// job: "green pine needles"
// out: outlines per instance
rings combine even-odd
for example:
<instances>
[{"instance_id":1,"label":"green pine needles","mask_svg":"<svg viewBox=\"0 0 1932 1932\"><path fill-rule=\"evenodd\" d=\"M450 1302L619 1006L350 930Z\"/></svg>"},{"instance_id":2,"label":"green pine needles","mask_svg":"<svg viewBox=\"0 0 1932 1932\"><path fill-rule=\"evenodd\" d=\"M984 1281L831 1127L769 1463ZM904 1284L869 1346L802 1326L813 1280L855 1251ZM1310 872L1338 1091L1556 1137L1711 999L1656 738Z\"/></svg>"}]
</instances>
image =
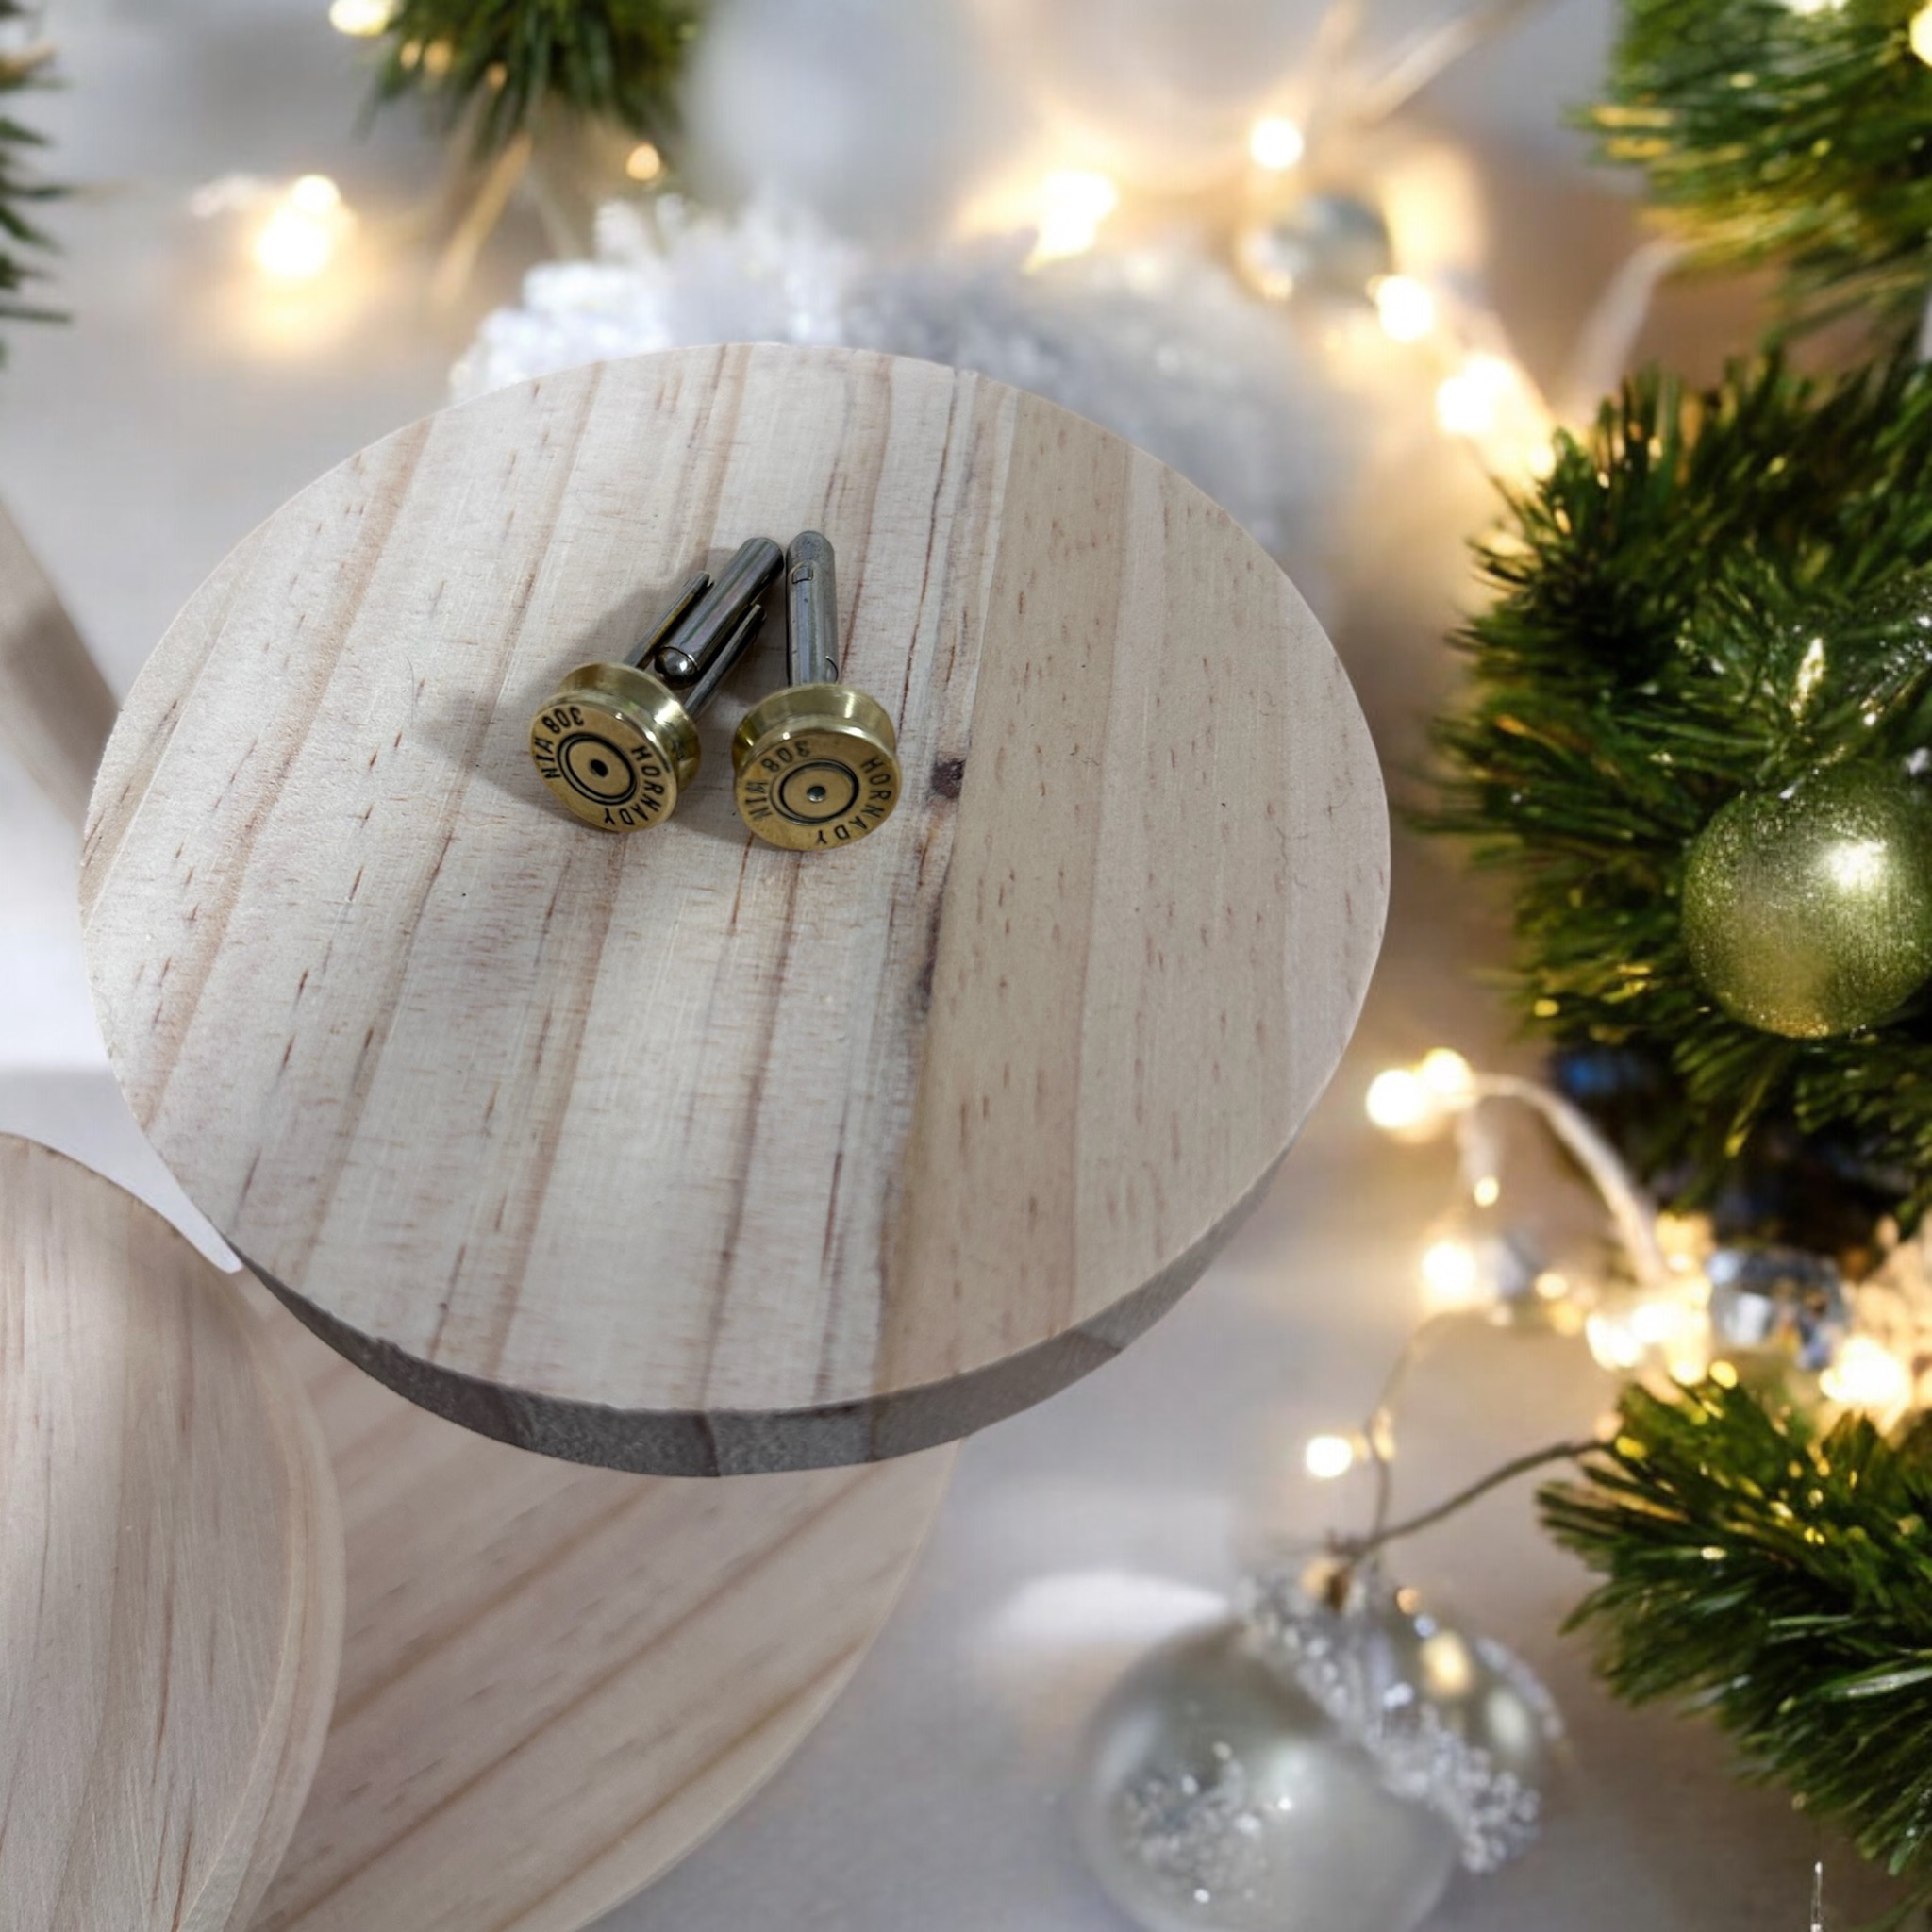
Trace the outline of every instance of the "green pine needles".
<instances>
[{"instance_id":1,"label":"green pine needles","mask_svg":"<svg viewBox=\"0 0 1932 1932\"><path fill-rule=\"evenodd\" d=\"M447 126L470 124L478 158L494 155L554 111L619 127L641 139L661 142L675 130L675 86L706 9L706 0L400 0L385 27L390 47L376 85L379 101L412 92L425 99Z\"/></svg>"},{"instance_id":2,"label":"green pine needles","mask_svg":"<svg viewBox=\"0 0 1932 1932\"><path fill-rule=\"evenodd\" d=\"M1655 201L1701 263L1732 268L1775 264L1783 273L1787 313L1802 325L1857 312L1895 339L1915 334L1932 284L1932 69L1912 48L1911 23L1922 0L1845 0L1802 7L1788 0L1626 0L1607 102L1587 116L1607 158L1641 167Z\"/></svg>"},{"instance_id":3,"label":"green pine needles","mask_svg":"<svg viewBox=\"0 0 1932 1932\"><path fill-rule=\"evenodd\" d=\"M1913 1224L1932 1204L1932 1018L1923 998L1880 1026L1817 1041L1780 1038L1726 1017L1697 983L1679 926L1686 848L1728 799L1848 760L1903 763L1932 742L1932 372L1904 359L1833 382L1808 382L1775 361L1734 370L1719 390L1697 395L1656 375L1634 382L1581 440L1559 437L1550 475L1507 500L1507 525L1477 551L1495 602L1456 639L1473 669L1468 705L1435 727L1447 770L1424 824L1473 839L1476 858L1507 870L1514 893L1520 1008L1561 1045L1634 1049L1651 1061L1659 1086L1646 1098L1630 1153L1649 1178L1682 1206L1707 1202L1766 1134L1822 1136L1844 1145Z\"/></svg>"},{"instance_id":4,"label":"green pine needles","mask_svg":"<svg viewBox=\"0 0 1932 1932\"><path fill-rule=\"evenodd\" d=\"M1847 1417L1823 1435L1804 1414L1710 1380L1666 1402L1634 1386L1624 1393L1617 1439L1585 1457L1582 1482L1548 1486L1538 1499L1546 1527L1603 1578L1571 1621L1594 1637L1600 1668L1613 1690L1632 1704L1664 1699L1714 1715L1737 1739L1757 1779L1783 1783L1807 1811L1847 1827L1864 1855L1932 1893L1932 1462L1911 1438L1894 1447L1863 1417Z\"/></svg>"},{"instance_id":5,"label":"green pine needles","mask_svg":"<svg viewBox=\"0 0 1932 1932\"><path fill-rule=\"evenodd\" d=\"M26 299L26 291L45 275L38 260L53 244L35 218L37 206L65 192L41 178L34 165L35 151L44 145L43 138L10 112L12 96L45 84L49 50L32 47L25 51L0 51L0 321L48 321L60 319L55 311ZM0 32L24 18L24 8L13 0L0 0Z\"/></svg>"}]
</instances>

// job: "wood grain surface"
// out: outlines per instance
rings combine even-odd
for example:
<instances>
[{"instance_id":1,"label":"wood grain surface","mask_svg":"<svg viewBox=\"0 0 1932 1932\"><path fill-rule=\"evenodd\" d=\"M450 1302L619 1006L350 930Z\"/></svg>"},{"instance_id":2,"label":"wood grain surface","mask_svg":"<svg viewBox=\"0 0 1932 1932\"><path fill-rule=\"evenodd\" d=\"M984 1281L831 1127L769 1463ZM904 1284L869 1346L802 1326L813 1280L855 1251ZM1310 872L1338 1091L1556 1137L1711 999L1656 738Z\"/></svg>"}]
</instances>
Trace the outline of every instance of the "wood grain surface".
<instances>
[{"instance_id":1,"label":"wood grain surface","mask_svg":"<svg viewBox=\"0 0 1932 1932\"><path fill-rule=\"evenodd\" d=\"M11 518L0 508L0 741L67 817L78 824L116 713L113 697L52 586Z\"/></svg>"},{"instance_id":2,"label":"wood grain surface","mask_svg":"<svg viewBox=\"0 0 1932 1932\"><path fill-rule=\"evenodd\" d=\"M1195 1279L1280 1161L1348 1038L1378 943L1386 897L1386 813L1373 748L1338 660L1289 581L1226 514L1154 459L1048 404L974 375L854 351L732 347L634 358L513 388L399 431L308 489L242 544L187 608L139 679L109 745L91 810L82 894L91 974L109 1051L137 1116L195 1202L309 1325L393 1388L476 1429L560 1457L676 1474L858 1462L951 1439L1037 1400L1108 1357ZM782 625L774 624L705 724L709 767L669 824L627 839L590 832L554 806L527 760L527 719L569 667L623 654L693 564L810 525L839 547L844 675L894 713L907 784L894 819L854 851L791 855L752 840L732 810L726 745L744 706L782 679Z\"/></svg>"},{"instance_id":3,"label":"wood grain surface","mask_svg":"<svg viewBox=\"0 0 1932 1932\"><path fill-rule=\"evenodd\" d=\"M25 1141L0 1136L0 1925L7 1932L222 1932L245 1925L287 1843L321 1751L331 1707L343 1615L342 1543L332 1479L311 1409L240 1291L152 1210L80 1166Z\"/></svg>"},{"instance_id":4,"label":"wood grain surface","mask_svg":"<svg viewBox=\"0 0 1932 1932\"><path fill-rule=\"evenodd\" d=\"M710 1484L627 1475L529 1456L426 1414L359 1374L269 1303L271 1318L316 1405L341 1488L347 1536L349 1608L335 1723L289 1854L254 1924L258 1932L573 1932L654 1879L727 1816L801 1742L883 1624L937 1512L953 1465L950 1448L859 1471L789 1473Z\"/></svg>"}]
</instances>

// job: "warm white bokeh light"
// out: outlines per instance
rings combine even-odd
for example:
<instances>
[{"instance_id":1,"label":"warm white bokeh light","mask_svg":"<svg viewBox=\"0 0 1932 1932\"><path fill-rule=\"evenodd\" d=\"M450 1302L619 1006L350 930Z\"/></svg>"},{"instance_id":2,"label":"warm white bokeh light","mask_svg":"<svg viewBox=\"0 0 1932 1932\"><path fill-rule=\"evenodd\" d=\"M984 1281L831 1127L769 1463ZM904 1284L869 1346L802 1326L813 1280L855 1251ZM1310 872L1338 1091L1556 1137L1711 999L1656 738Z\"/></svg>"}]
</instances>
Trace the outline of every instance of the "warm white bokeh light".
<instances>
[{"instance_id":1,"label":"warm white bokeh light","mask_svg":"<svg viewBox=\"0 0 1932 1932\"><path fill-rule=\"evenodd\" d=\"M1422 282L1406 275L1392 275L1379 277L1369 286L1384 332L1392 340L1404 343L1421 341L1432 332L1437 323L1437 306L1433 293Z\"/></svg>"},{"instance_id":2,"label":"warm white bokeh light","mask_svg":"<svg viewBox=\"0 0 1932 1932\"><path fill-rule=\"evenodd\" d=\"M1688 1284L1642 1295L1591 1313L1585 1324L1585 1337L1597 1365L1614 1373L1626 1374L1649 1363L1661 1367L1674 1381L1690 1382L1704 1375L1709 1359L1710 1331L1708 1317Z\"/></svg>"},{"instance_id":3,"label":"warm white bokeh light","mask_svg":"<svg viewBox=\"0 0 1932 1932\"><path fill-rule=\"evenodd\" d=\"M1436 1102L1416 1074L1408 1068L1391 1068L1378 1074L1371 1084L1365 1100L1366 1111L1371 1124L1388 1132L1403 1132L1419 1127L1435 1111Z\"/></svg>"},{"instance_id":4,"label":"warm white bokeh light","mask_svg":"<svg viewBox=\"0 0 1932 1932\"><path fill-rule=\"evenodd\" d=\"M1908 31L1909 44L1914 54L1924 62L1932 65L1932 3L1919 8L1910 22Z\"/></svg>"},{"instance_id":5,"label":"warm white bokeh light","mask_svg":"<svg viewBox=\"0 0 1932 1932\"><path fill-rule=\"evenodd\" d=\"M1040 186L1037 239L1031 258L1035 264L1086 253L1094 246L1101 226L1120 205L1118 185L1107 175L1091 170L1062 170L1048 175Z\"/></svg>"},{"instance_id":6,"label":"warm white bokeh light","mask_svg":"<svg viewBox=\"0 0 1932 1932\"><path fill-rule=\"evenodd\" d=\"M1479 1303L1481 1271L1474 1249L1466 1241L1452 1237L1434 1241L1424 1252L1421 1263L1425 1311L1433 1315L1466 1311Z\"/></svg>"},{"instance_id":7,"label":"warm white bokeh light","mask_svg":"<svg viewBox=\"0 0 1932 1932\"><path fill-rule=\"evenodd\" d=\"M1297 166L1306 154L1306 139L1300 127L1285 115L1272 114L1259 117L1250 130L1249 150L1251 158L1257 166L1269 172L1286 172Z\"/></svg>"},{"instance_id":8,"label":"warm white bokeh light","mask_svg":"<svg viewBox=\"0 0 1932 1932\"><path fill-rule=\"evenodd\" d=\"M310 174L298 177L291 186L287 196L290 206L303 213L315 216L329 216L341 208L342 199L340 189L332 179L325 175Z\"/></svg>"},{"instance_id":9,"label":"warm white bokeh light","mask_svg":"<svg viewBox=\"0 0 1932 1932\"><path fill-rule=\"evenodd\" d=\"M626 158L625 172L629 178L640 183L647 183L657 179L662 174L664 165L661 154L655 144L645 141L634 146Z\"/></svg>"},{"instance_id":10,"label":"warm white bokeh light","mask_svg":"<svg viewBox=\"0 0 1932 1932\"><path fill-rule=\"evenodd\" d=\"M333 0L327 11L329 23L338 32L356 37L371 37L382 33L388 26L391 14L391 0Z\"/></svg>"},{"instance_id":11,"label":"warm white bokeh light","mask_svg":"<svg viewBox=\"0 0 1932 1932\"><path fill-rule=\"evenodd\" d=\"M1462 1055L1451 1048L1437 1047L1425 1054L1416 1072L1424 1088L1445 1104L1460 1106L1473 1097L1475 1082L1474 1069Z\"/></svg>"},{"instance_id":12,"label":"warm white bokeh light","mask_svg":"<svg viewBox=\"0 0 1932 1932\"><path fill-rule=\"evenodd\" d=\"M1436 399L1437 423L1445 433L1477 438L1491 434L1499 425L1505 405L1519 380L1515 368L1506 358L1479 351L1466 358L1460 368L1439 385Z\"/></svg>"},{"instance_id":13,"label":"warm white bokeh light","mask_svg":"<svg viewBox=\"0 0 1932 1932\"><path fill-rule=\"evenodd\" d=\"M1907 1366L1872 1337L1855 1334L1844 1342L1834 1364L1820 1376L1820 1388L1829 1400L1871 1413L1881 1422L1889 1422L1903 1412L1913 1395L1912 1376Z\"/></svg>"},{"instance_id":14,"label":"warm white bokeh light","mask_svg":"<svg viewBox=\"0 0 1932 1932\"><path fill-rule=\"evenodd\" d=\"M1371 1124L1400 1138L1421 1140L1439 1130L1451 1114L1467 1108L1476 1096L1475 1075L1468 1061L1453 1049L1436 1048L1427 1053L1414 1068L1388 1068L1372 1081L1364 1102Z\"/></svg>"},{"instance_id":15,"label":"warm white bokeh light","mask_svg":"<svg viewBox=\"0 0 1932 1932\"><path fill-rule=\"evenodd\" d=\"M1319 1480L1333 1480L1346 1474L1356 1462L1356 1450L1348 1438L1334 1434L1321 1434L1310 1439L1305 1447L1304 1462L1307 1474Z\"/></svg>"},{"instance_id":16,"label":"warm white bokeh light","mask_svg":"<svg viewBox=\"0 0 1932 1932\"><path fill-rule=\"evenodd\" d=\"M271 280L291 283L312 281L329 266L354 221L336 184L327 175L308 175L294 181L255 235L251 252L257 267Z\"/></svg>"}]
</instances>

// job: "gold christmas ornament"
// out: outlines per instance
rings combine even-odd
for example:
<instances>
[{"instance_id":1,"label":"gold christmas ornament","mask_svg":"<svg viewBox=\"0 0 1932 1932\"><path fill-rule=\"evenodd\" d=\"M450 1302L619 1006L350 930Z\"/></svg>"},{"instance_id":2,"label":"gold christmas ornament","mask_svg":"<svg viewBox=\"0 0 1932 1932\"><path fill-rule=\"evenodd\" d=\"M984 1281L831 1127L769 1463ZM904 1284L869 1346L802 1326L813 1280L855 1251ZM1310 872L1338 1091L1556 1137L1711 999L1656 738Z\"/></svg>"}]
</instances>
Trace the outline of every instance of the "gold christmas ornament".
<instances>
[{"instance_id":1,"label":"gold christmas ornament","mask_svg":"<svg viewBox=\"0 0 1932 1932\"><path fill-rule=\"evenodd\" d=\"M529 745L539 774L556 797L584 824L617 833L657 825L670 815L700 769L700 740L693 721L750 643L762 619L761 594L783 565L784 556L773 540L755 537L740 547L716 582L702 570L690 578L658 624L624 663L588 663L569 673L531 722Z\"/></svg>"},{"instance_id":2,"label":"gold christmas ornament","mask_svg":"<svg viewBox=\"0 0 1932 1932\"><path fill-rule=\"evenodd\" d=\"M1682 891L1682 931L1694 971L1706 990L1728 1014L1763 1031L1795 1039L1821 1039L1852 1032L1885 1020L1932 975L1932 813L1920 788L1903 773L1874 766L1851 766L1821 772L1777 792L1744 794L1723 808L1690 847Z\"/></svg>"},{"instance_id":3,"label":"gold christmas ornament","mask_svg":"<svg viewBox=\"0 0 1932 1932\"><path fill-rule=\"evenodd\" d=\"M793 683L753 706L737 729L732 745L737 807L748 829L774 845L791 850L825 850L860 841L885 822L896 805L900 785L895 729L887 711L868 694L836 682L837 615L833 548L821 533L807 530L794 541L788 554L789 607L788 673Z\"/></svg>"}]
</instances>

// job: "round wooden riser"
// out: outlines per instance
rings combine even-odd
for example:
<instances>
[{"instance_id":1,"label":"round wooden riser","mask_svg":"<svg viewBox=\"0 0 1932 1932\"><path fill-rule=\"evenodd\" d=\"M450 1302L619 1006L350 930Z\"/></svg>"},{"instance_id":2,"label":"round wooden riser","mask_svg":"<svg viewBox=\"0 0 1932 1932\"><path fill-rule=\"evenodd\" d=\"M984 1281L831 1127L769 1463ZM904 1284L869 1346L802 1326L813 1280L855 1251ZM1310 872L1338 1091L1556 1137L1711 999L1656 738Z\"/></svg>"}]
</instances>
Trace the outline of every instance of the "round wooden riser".
<instances>
[{"instance_id":1,"label":"round wooden riser","mask_svg":"<svg viewBox=\"0 0 1932 1932\"><path fill-rule=\"evenodd\" d=\"M82 890L91 974L109 1051L136 1114L192 1198L304 1322L417 1403L524 1447L625 1469L698 1474L858 1462L947 1441L1038 1400L1111 1356L1194 1280L1279 1162L1347 1041L1379 940L1386 892L1386 813L1372 745L1338 660L1290 583L1229 517L1154 459L1041 401L967 374L857 352L731 347L635 358L514 388L399 431L302 492L243 543L192 601L135 686L95 785ZM749 702L785 680L777 620L702 722L706 767L668 824L624 838L589 830L549 798L526 750L530 716L573 665L625 655L692 567L811 525L838 546L843 680L879 698L897 724L905 782L897 812L861 845L827 854L781 852L747 835L731 804L729 733Z\"/></svg>"},{"instance_id":2,"label":"round wooden riser","mask_svg":"<svg viewBox=\"0 0 1932 1932\"><path fill-rule=\"evenodd\" d=\"M575 1932L660 1875L734 1811L804 1740L883 1627L944 1496L955 1452L945 1448L869 1469L789 1473L715 1483L650 1479L525 1455L424 1412L361 1374L269 1304L267 1312L313 1401L340 1489L347 1551L347 1617L336 1713L304 1810L250 1932Z\"/></svg>"},{"instance_id":3,"label":"round wooden riser","mask_svg":"<svg viewBox=\"0 0 1932 1932\"><path fill-rule=\"evenodd\" d=\"M343 1614L343 1548L333 1481L311 1409L239 1291L157 1214L109 1183L49 1150L3 1136L0 1142L0 1924L24 1932L241 1932L283 1854L323 1746L336 1677Z\"/></svg>"}]
</instances>

